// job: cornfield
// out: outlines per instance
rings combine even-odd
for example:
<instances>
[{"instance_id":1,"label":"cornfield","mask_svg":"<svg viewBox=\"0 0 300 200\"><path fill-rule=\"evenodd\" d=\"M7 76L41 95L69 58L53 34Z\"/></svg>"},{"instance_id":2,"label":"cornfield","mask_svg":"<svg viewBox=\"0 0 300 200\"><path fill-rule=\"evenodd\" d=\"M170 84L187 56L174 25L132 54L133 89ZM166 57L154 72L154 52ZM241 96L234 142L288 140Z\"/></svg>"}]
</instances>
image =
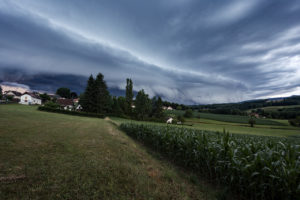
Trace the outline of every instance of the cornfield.
<instances>
[{"instance_id":1,"label":"cornfield","mask_svg":"<svg viewBox=\"0 0 300 200\"><path fill-rule=\"evenodd\" d=\"M291 140L282 138L242 135L223 133L204 131L166 126L147 125L126 123L120 126L122 130L132 137L152 147L153 149L162 153L179 165L194 171L201 175L229 188L232 192L236 193L243 197L253 199L300 199L300 144L299 140Z\"/></svg>"}]
</instances>

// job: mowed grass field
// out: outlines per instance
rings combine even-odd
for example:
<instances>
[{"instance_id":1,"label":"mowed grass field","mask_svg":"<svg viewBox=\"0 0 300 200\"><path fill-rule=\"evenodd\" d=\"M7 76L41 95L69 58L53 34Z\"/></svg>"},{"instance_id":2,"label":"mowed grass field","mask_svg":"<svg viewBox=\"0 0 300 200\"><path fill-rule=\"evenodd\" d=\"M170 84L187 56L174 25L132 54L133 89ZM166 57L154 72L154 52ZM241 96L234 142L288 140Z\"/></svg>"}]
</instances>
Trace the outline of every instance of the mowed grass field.
<instances>
[{"instance_id":1,"label":"mowed grass field","mask_svg":"<svg viewBox=\"0 0 300 200\"><path fill-rule=\"evenodd\" d=\"M194 111L193 113L194 117L196 117L213 120L225 122L236 123L248 124L249 118L248 116L232 115L219 114L207 113L198 112ZM265 119L259 118L257 119L256 120L256 124L261 125L269 125L282 126L286 125L286 124L279 121L269 119ZM173 110L171 111L166 111L167 114L182 115L184 115L184 111L180 110Z\"/></svg>"},{"instance_id":2,"label":"mowed grass field","mask_svg":"<svg viewBox=\"0 0 300 200\"><path fill-rule=\"evenodd\" d=\"M266 136L291 137L300 137L300 128L296 127L290 126L287 120L273 120L271 121L276 122L281 125L262 125L256 124L253 128L247 123L242 123L234 122L236 123L231 122L221 121L222 114L216 119L220 119L220 121L211 119L204 118L203 116L199 118L186 118L185 125L168 125L171 126L180 126L188 128L193 128L201 130L216 131L223 132L223 130L230 133L239 134L246 134ZM118 118L112 118L116 123L120 124L124 122L144 123L151 124L159 124L165 126L168 124L162 123L146 122L136 121ZM172 111L172 113L182 114L182 111ZM209 116L215 116L218 114L212 114Z\"/></svg>"},{"instance_id":3,"label":"mowed grass field","mask_svg":"<svg viewBox=\"0 0 300 200\"><path fill-rule=\"evenodd\" d=\"M264 107L260 108L267 111L278 111L278 109L289 109L296 108L300 108L300 105L292 105L290 106L276 106Z\"/></svg>"},{"instance_id":4,"label":"mowed grass field","mask_svg":"<svg viewBox=\"0 0 300 200\"><path fill-rule=\"evenodd\" d=\"M254 127L250 127L250 125L248 124L234 123L215 121L217 120L201 119L203 118L198 119L192 118L194 119L189 119L188 118L187 123L191 123L194 125L191 127L196 128L201 130L216 131L222 132L224 129L227 133L228 130L229 133L242 134L248 134L255 135L268 136L289 137L300 137L300 128L294 127L287 124L286 122L286 126L264 125L255 125ZM285 123L283 122L280 120L281 123Z\"/></svg>"},{"instance_id":5,"label":"mowed grass field","mask_svg":"<svg viewBox=\"0 0 300 200\"><path fill-rule=\"evenodd\" d=\"M117 128L109 119L102 119L72 116L38 111L33 106L11 105L0 105L0 199L181 199L213 199L218 190L206 183L201 181L192 174L177 168L157 155L131 139Z\"/></svg>"}]
</instances>

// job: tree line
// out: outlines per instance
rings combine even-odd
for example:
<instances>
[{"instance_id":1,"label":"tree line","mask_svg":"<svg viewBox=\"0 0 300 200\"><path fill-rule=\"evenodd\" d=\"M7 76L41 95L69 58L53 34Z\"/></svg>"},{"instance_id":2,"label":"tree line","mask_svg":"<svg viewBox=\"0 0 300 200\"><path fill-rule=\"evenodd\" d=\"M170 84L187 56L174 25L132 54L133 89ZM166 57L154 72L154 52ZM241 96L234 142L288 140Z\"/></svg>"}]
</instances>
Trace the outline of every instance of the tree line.
<instances>
[{"instance_id":1,"label":"tree line","mask_svg":"<svg viewBox=\"0 0 300 200\"><path fill-rule=\"evenodd\" d=\"M159 121L164 120L163 103L161 97L154 97L150 99L143 89L139 91L134 99L133 87L133 83L131 79L126 79L125 97L123 96L112 96L109 91L103 75L100 73L94 78L92 74L88 80L84 93L81 94L79 103L82 107L83 111L91 113L104 114L137 119L140 120L148 120Z\"/></svg>"}]
</instances>

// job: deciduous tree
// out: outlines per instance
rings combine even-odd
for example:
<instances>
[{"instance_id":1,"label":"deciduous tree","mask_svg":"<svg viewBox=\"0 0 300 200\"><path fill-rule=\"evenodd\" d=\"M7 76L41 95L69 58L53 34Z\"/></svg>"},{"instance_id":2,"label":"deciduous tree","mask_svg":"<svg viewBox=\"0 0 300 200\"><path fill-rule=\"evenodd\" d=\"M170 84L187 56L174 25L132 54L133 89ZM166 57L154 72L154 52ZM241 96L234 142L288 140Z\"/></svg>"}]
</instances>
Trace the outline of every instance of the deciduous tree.
<instances>
[{"instance_id":1,"label":"deciduous tree","mask_svg":"<svg viewBox=\"0 0 300 200\"><path fill-rule=\"evenodd\" d=\"M189 118L193 117L193 113L192 109L189 109L185 111L184 117Z\"/></svg>"},{"instance_id":2,"label":"deciduous tree","mask_svg":"<svg viewBox=\"0 0 300 200\"><path fill-rule=\"evenodd\" d=\"M73 100L74 99L78 98L78 96L76 92L71 92L70 96Z\"/></svg>"},{"instance_id":3,"label":"deciduous tree","mask_svg":"<svg viewBox=\"0 0 300 200\"><path fill-rule=\"evenodd\" d=\"M49 95L46 93L41 94L39 95L42 101L42 103L44 103L50 100L51 99Z\"/></svg>"},{"instance_id":4,"label":"deciduous tree","mask_svg":"<svg viewBox=\"0 0 300 200\"><path fill-rule=\"evenodd\" d=\"M256 120L252 117L251 117L248 122L252 128L253 126L254 128L254 124L256 123Z\"/></svg>"},{"instance_id":5,"label":"deciduous tree","mask_svg":"<svg viewBox=\"0 0 300 200\"><path fill-rule=\"evenodd\" d=\"M69 88L65 88L63 87L58 89L57 88L56 94L64 98L70 98L71 94L71 92Z\"/></svg>"}]
</instances>

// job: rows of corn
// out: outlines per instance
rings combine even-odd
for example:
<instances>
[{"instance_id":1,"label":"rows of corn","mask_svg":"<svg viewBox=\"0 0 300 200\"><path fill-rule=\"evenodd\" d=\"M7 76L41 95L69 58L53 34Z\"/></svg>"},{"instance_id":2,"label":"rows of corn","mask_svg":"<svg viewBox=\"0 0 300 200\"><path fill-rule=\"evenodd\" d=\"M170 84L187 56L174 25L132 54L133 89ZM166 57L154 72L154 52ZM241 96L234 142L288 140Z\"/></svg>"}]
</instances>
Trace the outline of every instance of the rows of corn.
<instances>
[{"instance_id":1,"label":"rows of corn","mask_svg":"<svg viewBox=\"0 0 300 200\"><path fill-rule=\"evenodd\" d=\"M191 129L179 128L171 126L163 126L136 124L127 123L120 126L122 130L132 137L150 146L155 150L160 152L172 160L177 164L190 169L218 183L227 187L233 192L250 199L300 199L300 145L299 140L291 140L280 138L243 135L232 135L228 133L218 133Z\"/></svg>"}]
</instances>

